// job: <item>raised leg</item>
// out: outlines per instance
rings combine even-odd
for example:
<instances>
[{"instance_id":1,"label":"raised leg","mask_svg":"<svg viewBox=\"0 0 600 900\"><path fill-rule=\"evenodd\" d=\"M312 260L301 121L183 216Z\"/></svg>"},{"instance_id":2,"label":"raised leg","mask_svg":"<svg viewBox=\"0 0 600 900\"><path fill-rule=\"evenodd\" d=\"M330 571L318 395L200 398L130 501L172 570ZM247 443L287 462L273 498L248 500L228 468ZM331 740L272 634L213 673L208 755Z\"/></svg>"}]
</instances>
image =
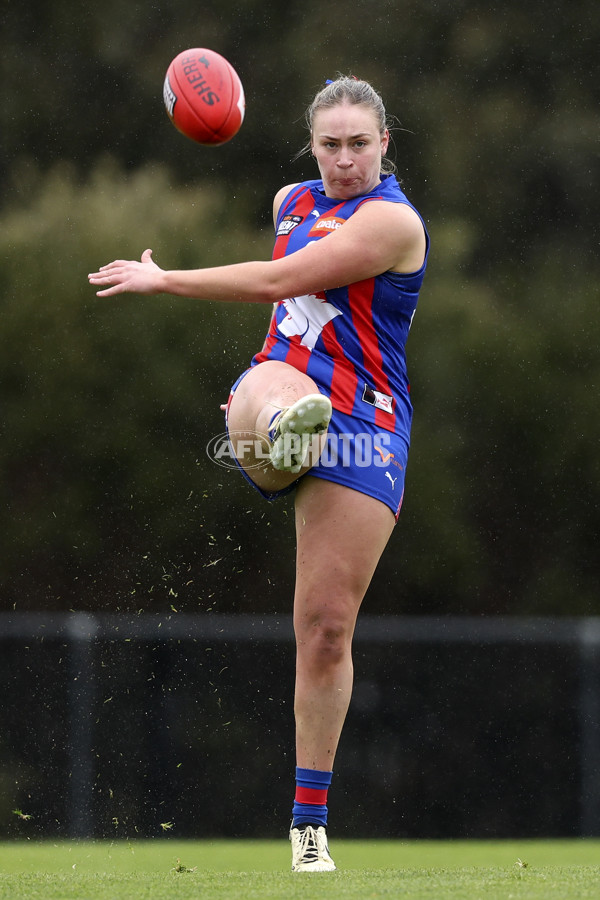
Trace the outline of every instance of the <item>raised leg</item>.
<instances>
[{"instance_id":1,"label":"raised leg","mask_svg":"<svg viewBox=\"0 0 600 900\"><path fill-rule=\"evenodd\" d=\"M288 487L310 468L310 463L295 473L276 470L270 463L268 456L269 445L267 438L270 423L277 412L292 405L303 396L319 393L316 383L308 376L285 363L277 361L267 361L251 369L237 387L230 404L228 415L228 428L232 445L238 460L252 480L262 489L268 491L277 491ZM324 438L315 437L310 452L318 454Z\"/></svg>"}]
</instances>

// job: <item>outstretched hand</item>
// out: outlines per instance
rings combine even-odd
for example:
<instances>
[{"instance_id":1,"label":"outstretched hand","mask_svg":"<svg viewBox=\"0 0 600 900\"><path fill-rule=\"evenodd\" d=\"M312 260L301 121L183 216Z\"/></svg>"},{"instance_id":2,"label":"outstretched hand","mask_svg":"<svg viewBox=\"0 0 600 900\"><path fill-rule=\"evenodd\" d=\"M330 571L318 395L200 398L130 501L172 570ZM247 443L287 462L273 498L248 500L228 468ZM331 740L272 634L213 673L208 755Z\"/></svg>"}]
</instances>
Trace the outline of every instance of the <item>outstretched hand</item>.
<instances>
[{"instance_id":1,"label":"outstretched hand","mask_svg":"<svg viewBox=\"0 0 600 900\"><path fill-rule=\"evenodd\" d=\"M109 296L121 293L155 294L161 292L161 281L160 277L163 271L152 259L152 250L148 249L143 252L140 261L117 260L101 267L99 271L88 275L89 284L100 286L109 285L97 292L97 296Z\"/></svg>"}]
</instances>

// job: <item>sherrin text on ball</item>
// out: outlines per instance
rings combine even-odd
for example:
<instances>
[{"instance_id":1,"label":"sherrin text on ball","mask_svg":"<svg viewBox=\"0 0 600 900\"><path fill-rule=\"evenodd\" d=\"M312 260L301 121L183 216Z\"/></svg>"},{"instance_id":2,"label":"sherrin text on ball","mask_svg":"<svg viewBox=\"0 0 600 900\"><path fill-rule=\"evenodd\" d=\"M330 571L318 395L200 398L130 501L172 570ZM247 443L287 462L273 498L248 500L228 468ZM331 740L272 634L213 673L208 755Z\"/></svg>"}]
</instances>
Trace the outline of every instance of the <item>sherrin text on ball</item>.
<instances>
[{"instance_id":1,"label":"sherrin text on ball","mask_svg":"<svg viewBox=\"0 0 600 900\"><path fill-rule=\"evenodd\" d=\"M216 146L229 141L240 129L245 115L245 98L242 83L236 71L224 57L210 49L197 48L184 51L175 57L169 66L164 80L163 97L166 110L172 122L179 131L201 145Z\"/></svg>"}]
</instances>

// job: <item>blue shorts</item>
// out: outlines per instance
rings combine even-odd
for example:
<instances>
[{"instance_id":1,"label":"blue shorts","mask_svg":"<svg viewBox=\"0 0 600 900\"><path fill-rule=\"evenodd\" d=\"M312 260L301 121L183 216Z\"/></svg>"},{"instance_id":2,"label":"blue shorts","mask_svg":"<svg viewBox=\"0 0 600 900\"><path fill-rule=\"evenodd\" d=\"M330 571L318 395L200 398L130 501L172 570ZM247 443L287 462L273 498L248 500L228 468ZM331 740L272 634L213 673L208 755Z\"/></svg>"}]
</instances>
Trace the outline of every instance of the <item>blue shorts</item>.
<instances>
[{"instance_id":1,"label":"blue shorts","mask_svg":"<svg viewBox=\"0 0 600 900\"><path fill-rule=\"evenodd\" d=\"M334 409L328 429L325 445L318 462L305 474L343 485L379 500L389 506L397 521L400 511L404 493L405 473L408 455L408 441L401 436L378 428L373 424L342 413ZM294 491L297 481L280 491L268 492L258 487L238 462L238 467L245 478L265 499L271 501ZM246 373L245 371L232 387L229 402L236 388Z\"/></svg>"}]
</instances>

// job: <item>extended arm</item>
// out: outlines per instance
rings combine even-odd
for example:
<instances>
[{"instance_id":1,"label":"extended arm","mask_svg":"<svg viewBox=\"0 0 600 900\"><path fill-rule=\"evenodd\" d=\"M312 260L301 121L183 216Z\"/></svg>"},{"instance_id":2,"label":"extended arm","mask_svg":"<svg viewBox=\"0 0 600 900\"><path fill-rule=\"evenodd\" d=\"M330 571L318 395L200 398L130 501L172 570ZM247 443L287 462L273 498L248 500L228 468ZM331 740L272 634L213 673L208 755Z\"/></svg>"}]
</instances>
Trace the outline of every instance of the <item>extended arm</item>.
<instances>
[{"instance_id":1,"label":"extended arm","mask_svg":"<svg viewBox=\"0 0 600 900\"><path fill-rule=\"evenodd\" d=\"M126 292L149 294L164 293L192 298L225 301L274 303L279 300L338 287L373 277L390 269L408 272L416 271L423 262L425 243L423 227L417 215L408 205L383 202L370 202L365 204L341 227L336 231L290 255L277 260L244 262L238 264L191 270L163 270L152 261L150 249L144 252L140 261L115 261L88 276L90 283L100 288L97 296L109 296Z\"/></svg>"}]
</instances>

